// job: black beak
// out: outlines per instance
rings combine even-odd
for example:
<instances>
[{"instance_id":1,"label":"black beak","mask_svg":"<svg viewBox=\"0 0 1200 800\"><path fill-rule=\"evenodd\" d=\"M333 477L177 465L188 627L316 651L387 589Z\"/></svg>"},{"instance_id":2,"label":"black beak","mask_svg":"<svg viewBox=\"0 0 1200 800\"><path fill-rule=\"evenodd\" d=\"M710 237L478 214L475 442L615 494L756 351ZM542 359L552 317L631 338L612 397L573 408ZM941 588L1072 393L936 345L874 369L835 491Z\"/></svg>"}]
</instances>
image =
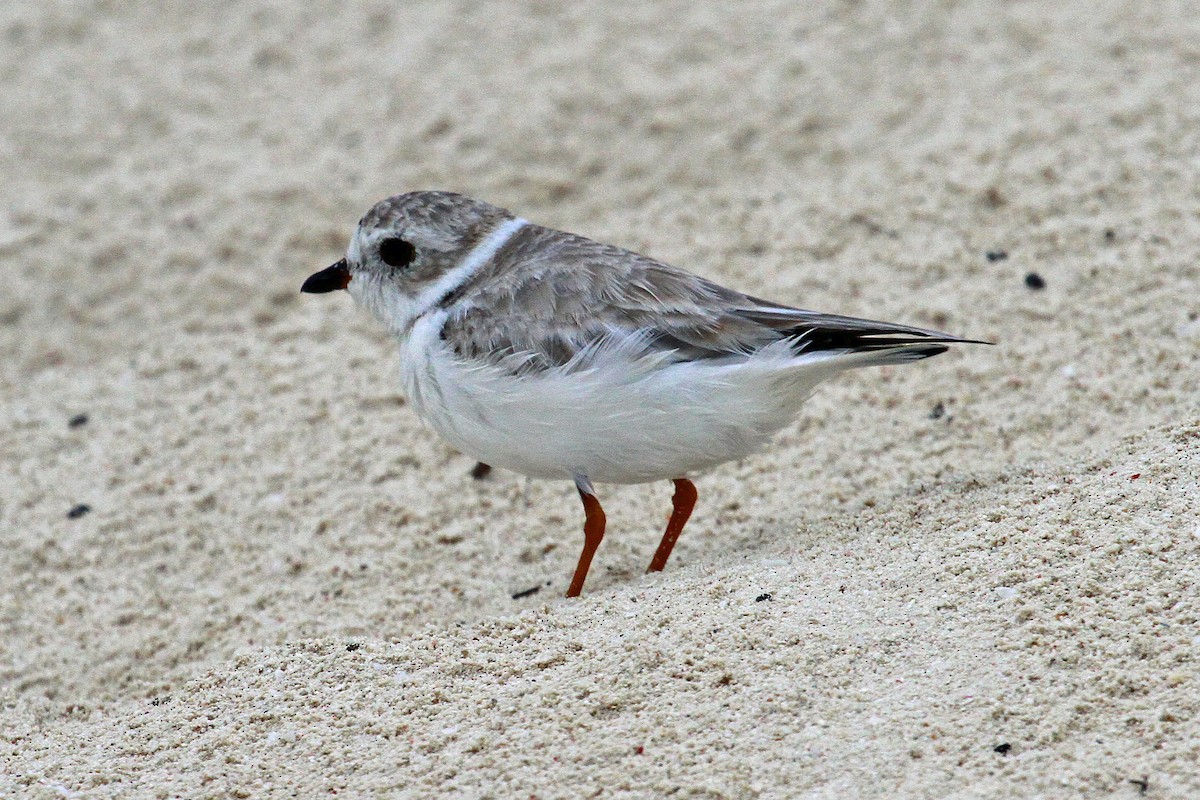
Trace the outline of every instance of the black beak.
<instances>
[{"instance_id":1,"label":"black beak","mask_svg":"<svg viewBox=\"0 0 1200 800\"><path fill-rule=\"evenodd\" d=\"M308 293L327 293L332 291L346 289L351 280L351 276L346 260L342 259L336 263L310 276L302 285L301 292Z\"/></svg>"}]
</instances>

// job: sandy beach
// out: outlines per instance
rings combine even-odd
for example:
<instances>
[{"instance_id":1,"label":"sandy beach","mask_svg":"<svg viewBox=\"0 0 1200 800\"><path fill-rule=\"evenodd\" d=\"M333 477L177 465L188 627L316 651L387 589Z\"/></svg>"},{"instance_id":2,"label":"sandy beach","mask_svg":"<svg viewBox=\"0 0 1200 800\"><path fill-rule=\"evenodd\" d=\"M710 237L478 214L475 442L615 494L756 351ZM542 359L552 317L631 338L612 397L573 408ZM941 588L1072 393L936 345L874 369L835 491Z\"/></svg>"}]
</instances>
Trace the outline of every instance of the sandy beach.
<instances>
[{"instance_id":1,"label":"sandy beach","mask_svg":"<svg viewBox=\"0 0 1200 800\"><path fill-rule=\"evenodd\" d=\"M1200 17L1188 3L652 3L608 10L583 4L232 0L223 4L66 2L0 8L0 265L0 797L216 797L1189 798L1200 794ZM699 505L665 572L644 575L670 507L671 485L599 486L610 526L581 599L562 598L582 542L580 503L570 482L532 482L502 469L476 481L473 462L422 425L401 394L394 343L347 295L300 295L302 280L340 257L361 213L388 194L432 188L463 191L547 224L652 255L754 295L806 308L935 328L990 341L912 365L857 371L824 386L768 451L698 477Z\"/></svg>"}]
</instances>

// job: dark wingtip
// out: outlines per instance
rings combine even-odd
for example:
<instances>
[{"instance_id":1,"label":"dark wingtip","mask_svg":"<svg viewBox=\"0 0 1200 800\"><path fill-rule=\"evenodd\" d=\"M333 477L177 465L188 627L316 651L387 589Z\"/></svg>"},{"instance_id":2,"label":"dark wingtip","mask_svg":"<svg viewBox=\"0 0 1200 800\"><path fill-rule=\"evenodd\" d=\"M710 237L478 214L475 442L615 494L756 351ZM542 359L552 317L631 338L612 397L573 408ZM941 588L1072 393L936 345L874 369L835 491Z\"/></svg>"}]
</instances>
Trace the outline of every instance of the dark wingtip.
<instances>
[{"instance_id":1,"label":"dark wingtip","mask_svg":"<svg viewBox=\"0 0 1200 800\"><path fill-rule=\"evenodd\" d=\"M934 331L924 331L919 329L883 330L870 330L866 331L831 328L810 329L795 340L797 352L810 353L825 351L852 357L855 366L872 366L909 363L939 355L960 344L994 344L986 341L961 338Z\"/></svg>"},{"instance_id":2,"label":"dark wingtip","mask_svg":"<svg viewBox=\"0 0 1200 800\"><path fill-rule=\"evenodd\" d=\"M325 293L345 289L350 282L351 277L346 260L342 259L336 263L310 276L302 285L301 292L306 293Z\"/></svg>"},{"instance_id":3,"label":"dark wingtip","mask_svg":"<svg viewBox=\"0 0 1200 800\"><path fill-rule=\"evenodd\" d=\"M881 326L874 329L865 325L857 327L818 326L801 330L795 338L806 352L825 350L868 351L880 351L909 346L940 346L932 355L947 351L949 345L969 344L994 345L993 342L958 337L938 331L898 326Z\"/></svg>"}]
</instances>

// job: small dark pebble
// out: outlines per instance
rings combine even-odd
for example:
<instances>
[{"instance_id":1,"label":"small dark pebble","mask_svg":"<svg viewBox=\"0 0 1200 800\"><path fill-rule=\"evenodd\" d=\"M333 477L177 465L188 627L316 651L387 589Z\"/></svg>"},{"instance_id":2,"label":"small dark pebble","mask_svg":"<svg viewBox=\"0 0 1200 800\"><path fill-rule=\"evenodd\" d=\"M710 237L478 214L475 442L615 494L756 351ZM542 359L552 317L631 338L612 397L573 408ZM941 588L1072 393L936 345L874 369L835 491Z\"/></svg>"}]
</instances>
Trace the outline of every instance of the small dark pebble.
<instances>
[{"instance_id":1,"label":"small dark pebble","mask_svg":"<svg viewBox=\"0 0 1200 800\"><path fill-rule=\"evenodd\" d=\"M1008 259L1008 253L1004 250L992 250L986 252L985 256L988 262L994 263Z\"/></svg>"},{"instance_id":2,"label":"small dark pebble","mask_svg":"<svg viewBox=\"0 0 1200 800\"><path fill-rule=\"evenodd\" d=\"M755 602L769 601L773 599L773 595L770 593L764 593L759 595L755 598Z\"/></svg>"},{"instance_id":3,"label":"small dark pebble","mask_svg":"<svg viewBox=\"0 0 1200 800\"><path fill-rule=\"evenodd\" d=\"M1024 281L1027 287L1033 290L1040 290L1045 288L1046 284L1045 280L1037 272L1031 272L1026 275Z\"/></svg>"},{"instance_id":4,"label":"small dark pebble","mask_svg":"<svg viewBox=\"0 0 1200 800\"><path fill-rule=\"evenodd\" d=\"M476 480L481 480L487 477L492 470L491 466L483 462L477 462L470 472L471 477Z\"/></svg>"},{"instance_id":5,"label":"small dark pebble","mask_svg":"<svg viewBox=\"0 0 1200 800\"><path fill-rule=\"evenodd\" d=\"M68 425L72 429L81 427L87 424L89 420L88 414L82 413L69 418Z\"/></svg>"},{"instance_id":6,"label":"small dark pebble","mask_svg":"<svg viewBox=\"0 0 1200 800\"><path fill-rule=\"evenodd\" d=\"M354 652L362 647L361 643L352 642L352 643L347 644L345 648L347 652Z\"/></svg>"},{"instance_id":7,"label":"small dark pebble","mask_svg":"<svg viewBox=\"0 0 1200 800\"><path fill-rule=\"evenodd\" d=\"M74 506L67 512L67 517L70 519L77 519L82 517L90 512L91 508L89 505L80 503Z\"/></svg>"},{"instance_id":8,"label":"small dark pebble","mask_svg":"<svg viewBox=\"0 0 1200 800\"><path fill-rule=\"evenodd\" d=\"M1149 788L1149 783L1148 776L1144 776L1139 779L1129 779L1129 783L1135 785L1138 789L1140 794L1145 795Z\"/></svg>"},{"instance_id":9,"label":"small dark pebble","mask_svg":"<svg viewBox=\"0 0 1200 800\"><path fill-rule=\"evenodd\" d=\"M1005 742L997 745L993 748L994 752L1004 755L1007 755L1011 750L1013 746L1009 743Z\"/></svg>"},{"instance_id":10,"label":"small dark pebble","mask_svg":"<svg viewBox=\"0 0 1200 800\"><path fill-rule=\"evenodd\" d=\"M945 414L946 410L943 402L938 401L929 413L929 418L936 420L942 418Z\"/></svg>"},{"instance_id":11,"label":"small dark pebble","mask_svg":"<svg viewBox=\"0 0 1200 800\"><path fill-rule=\"evenodd\" d=\"M1104 238L1107 243L1111 243L1115 241L1116 237L1116 232L1113 228L1109 228L1104 231Z\"/></svg>"},{"instance_id":12,"label":"small dark pebble","mask_svg":"<svg viewBox=\"0 0 1200 800\"><path fill-rule=\"evenodd\" d=\"M512 594L512 599L516 600L525 598L537 593L541 590L541 586L539 585Z\"/></svg>"}]
</instances>

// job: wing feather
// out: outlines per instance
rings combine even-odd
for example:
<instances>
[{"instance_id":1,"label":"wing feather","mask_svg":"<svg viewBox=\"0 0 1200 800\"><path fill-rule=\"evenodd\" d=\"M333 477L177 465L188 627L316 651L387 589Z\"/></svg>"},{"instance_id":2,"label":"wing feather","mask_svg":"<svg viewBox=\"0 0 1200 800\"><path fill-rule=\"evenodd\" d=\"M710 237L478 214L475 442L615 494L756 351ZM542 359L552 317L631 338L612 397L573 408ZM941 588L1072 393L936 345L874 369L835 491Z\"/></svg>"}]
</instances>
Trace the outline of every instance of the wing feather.
<instances>
[{"instance_id":1,"label":"wing feather","mask_svg":"<svg viewBox=\"0 0 1200 800\"><path fill-rule=\"evenodd\" d=\"M743 294L640 254L532 224L509 241L488 270L483 270L456 296L442 334L461 357L496 363L519 364L521 372L548 370L581 363L581 354L600 352L607 341L635 337L646 356L661 356L673 361L741 360L772 344L787 339L797 354L827 351L858 353L896 351L897 361L923 357L946 350L944 344L972 341L932 330L791 308ZM878 359L864 363L887 363Z\"/></svg>"}]
</instances>

